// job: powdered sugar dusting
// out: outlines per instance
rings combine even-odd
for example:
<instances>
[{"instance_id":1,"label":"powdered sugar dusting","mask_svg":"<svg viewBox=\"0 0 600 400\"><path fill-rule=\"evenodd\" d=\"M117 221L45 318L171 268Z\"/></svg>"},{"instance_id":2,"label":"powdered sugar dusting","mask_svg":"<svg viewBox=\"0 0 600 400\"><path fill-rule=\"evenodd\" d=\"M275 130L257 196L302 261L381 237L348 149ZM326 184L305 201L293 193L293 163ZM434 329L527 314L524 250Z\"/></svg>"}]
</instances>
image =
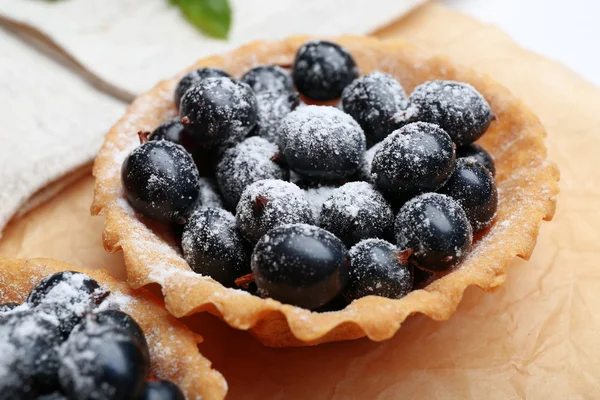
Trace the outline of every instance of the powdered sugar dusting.
<instances>
[{"instance_id":1,"label":"powdered sugar dusting","mask_svg":"<svg viewBox=\"0 0 600 400\"><path fill-rule=\"evenodd\" d=\"M321 187L305 189L304 191L307 199L313 211L314 218L316 223L318 223L320 219L320 216L323 204L331 195L336 188L335 186L321 186Z\"/></svg>"}]
</instances>

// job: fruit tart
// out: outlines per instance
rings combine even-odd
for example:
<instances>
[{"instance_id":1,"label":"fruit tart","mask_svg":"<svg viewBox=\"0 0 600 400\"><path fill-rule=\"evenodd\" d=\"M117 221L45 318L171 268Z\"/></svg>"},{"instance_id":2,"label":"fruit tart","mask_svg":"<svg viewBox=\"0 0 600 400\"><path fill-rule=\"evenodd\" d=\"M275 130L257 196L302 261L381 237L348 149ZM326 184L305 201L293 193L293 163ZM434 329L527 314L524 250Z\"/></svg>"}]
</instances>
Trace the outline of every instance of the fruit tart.
<instances>
[{"instance_id":1,"label":"fruit tart","mask_svg":"<svg viewBox=\"0 0 600 400\"><path fill-rule=\"evenodd\" d=\"M0 347L2 354L0 361L0 399L91 399L168 399L179 400L200 398L207 399L224 399L227 389L226 381L198 352L197 344L201 339L169 314L152 294L143 289L134 290L127 285L117 281L104 271L79 269L50 259L14 260L1 259L0 264Z\"/></svg>"},{"instance_id":2,"label":"fruit tart","mask_svg":"<svg viewBox=\"0 0 600 400\"><path fill-rule=\"evenodd\" d=\"M254 42L230 53L204 59L173 79L161 83L134 101L124 116L109 132L94 165L96 184L92 213L105 215L104 246L109 252L123 250L129 283L136 288L157 282L162 288L167 308L176 318L207 310L233 327L248 330L267 346L298 346L363 337L380 340L391 337L410 314L421 313L439 321L450 317L470 284L488 291L503 283L513 257L529 258L534 248L541 221L553 218L559 179L557 167L546 159L543 127L527 106L490 78L400 41L381 41L371 38L346 36L324 40L297 36L276 42Z\"/></svg>"}]
</instances>

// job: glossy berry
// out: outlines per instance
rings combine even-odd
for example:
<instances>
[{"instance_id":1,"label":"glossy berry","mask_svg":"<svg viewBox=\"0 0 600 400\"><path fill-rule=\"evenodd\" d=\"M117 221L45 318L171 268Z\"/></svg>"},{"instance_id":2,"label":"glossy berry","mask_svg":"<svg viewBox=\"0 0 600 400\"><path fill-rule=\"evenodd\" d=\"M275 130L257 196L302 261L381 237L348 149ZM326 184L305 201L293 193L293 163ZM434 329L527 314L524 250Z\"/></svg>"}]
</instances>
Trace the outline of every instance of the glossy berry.
<instances>
[{"instance_id":1,"label":"glossy berry","mask_svg":"<svg viewBox=\"0 0 600 400\"><path fill-rule=\"evenodd\" d=\"M331 100L340 97L344 88L358 76L359 71L353 58L345 49L334 43L314 40L307 42L300 47L296 55L293 67L292 75L294 83L299 92L311 99L318 100Z\"/></svg>"},{"instance_id":2,"label":"glossy berry","mask_svg":"<svg viewBox=\"0 0 600 400\"><path fill-rule=\"evenodd\" d=\"M235 208L243 191L251 184L257 181L265 179L278 179L287 180L289 176L289 172L283 164L279 148L274 144L261 137L250 137L234 147L226 150L216 168L216 179L224 198L230 207Z\"/></svg>"},{"instance_id":3,"label":"glossy berry","mask_svg":"<svg viewBox=\"0 0 600 400\"><path fill-rule=\"evenodd\" d=\"M412 290L413 280L412 267L401 262L398 256L398 248L385 240L377 239L368 239L360 242L351 248L349 253L351 259L350 278L347 286L343 293L348 302L367 296L372 295L396 299L402 298Z\"/></svg>"},{"instance_id":4,"label":"glossy berry","mask_svg":"<svg viewBox=\"0 0 600 400\"><path fill-rule=\"evenodd\" d=\"M378 143L391 133L411 120L412 109L408 107L408 101L403 88L391 75L380 72L373 72L356 79L343 90L342 97L343 110L357 121L364 131L367 139L371 143Z\"/></svg>"},{"instance_id":5,"label":"glossy berry","mask_svg":"<svg viewBox=\"0 0 600 400\"><path fill-rule=\"evenodd\" d=\"M302 104L297 93L262 92L256 95L258 108L258 118L256 134L276 144L280 144L281 131L279 125L282 119L288 114Z\"/></svg>"},{"instance_id":6,"label":"glossy berry","mask_svg":"<svg viewBox=\"0 0 600 400\"><path fill-rule=\"evenodd\" d=\"M348 278L350 259L346 248L341 241L332 234L315 226L303 224L293 224L281 226L272 230L262 237L257 244L252 255L252 271L259 290L265 295L276 300L308 309L313 309L324 305L336 297L346 286Z\"/></svg>"},{"instance_id":7,"label":"glossy berry","mask_svg":"<svg viewBox=\"0 0 600 400\"><path fill-rule=\"evenodd\" d=\"M215 147L219 145L230 145L238 142L246 136L255 125L257 120L257 107L255 94L247 84L230 78L223 77L205 79L189 89L182 98L180 109L181 120L188 130L193 138L204 147Z\"/></svg>"},{"instance_id":8,"label":"glossy berry","mask_svg":"<svg viewBox=\"0 0 600 400\"><path fill-rule=\"evenodd\" d=\"M224 77L230 77L230 75L224 71L216 68L205 67L207 68L200 68L192 71L186 74L179 82L175 90L174 97L174 101L178 110L180 106L181 99L189 88L196 85L203 80L207 78Z\"/></svg>"},{"instance_id":9,"label":"glossy berry","mask_svg":"<svg viewBox=\"0 0 600 400\"><path fill-rule=\"evenodd\" d=\"M0 397L4 399L23 399L34 398L38 394L58 390L58 350L63 340L56 319L46 314L27 309L6 314L0 321L0 349L1 353L0 362Z\"/></svg>"},{"instance_id":10,"label":"glossy berry","mask_svg":"<svg viewBox=\"0 0 600 400\"><path fill-rule=\"evenodd\" d=\"M185 219L193 209L199 195L199 173L190 154L183 147L168 141L152 141L143 144L133 150L123 162L121 174L125 195L130 204L137 210L148 217L161 221L179 223Z\"/></svg>"},{"instance_id":11,"label":"glossy berry","mask_svg":"<svg viewBox=\"0 0 600 400\"><path fill-rule=\"evenodd\" d=\"M184 125L178 120L169 120L158 126L147 138L152 141L165 140L178 144L184 147L189 153L193 153L198 148L198 144L193 139L187 132Z\"/></svg>"},{"instance_id":12,"label":"glossy berry","mask_svg":"<svg viewBox=\"0 0 600 400\"><path fill-rule=\"evenodd\" d=\"M135 339L140 343L142 350L146 353L148 360L150 356L147 342L143 331L137 322L129 315L119 310L110 309L92 314L90 317L83 320L82 324L87 324L94 323L117 330Z\"/></svg>"},{"instance_id":13,"label":"glossy berry","mask_svg":"<svg viewBox=\"0 0 600 400\"><path fill-rule=\"evenodd\" d=\"M277 180L262 180L249 185L244 191L236 209L236 219L238 229L247 240L255 242L270 230L281 225L296 223L314 224L314 217L311 207L303 191L293 183Z\"/></svg>"},{"instance_id":14,"label":"glossy berry","mask_svg":"<svg viewBox=\"0 0 600 400\"><path fill-rule=\"evenodd\" d=\"M436 80L426 82L416 87L409 97L409 102L416 108L417 120L437 124L448 133L457 146L465 146L473 142L483 135L490 125L492 118L492 114L489 104L478 91L466 83L451 81Z\"/></svg>"},{"instance_id":15,"label":"glossy berry","mask_svg":"<svg viewBox=\"0 0 600 400\"><path fill-rule=\"evenodd\" d=\"M370 238L392 239L393 235L394 215L391 207L387 200L370 184L365 182L350 182L334 190L331 195L323 204L320 216L320 226L340 238L345 245L350 247L362 240Z\"/></svg>"},{"instance_id":16,"label":"glossy berry","mask_svg":"<svg viewBox=\"0 0 600 400\"><path fill-rule=\"evenodd\" d=\"M436 190L444 184L452 172L455 162L455 155L453 143L447 133L437 126L429 123L418 122L409 124L389 135L383 142L379 150L375 153L372 164L372 178L376 186L385 194L393 199L407 198L417 194Z\"/></svg>"},{"instance_id":17,"label":"glossy berry","mask_svg":"<svg viewBox=\"0 0 600 400\"><path fill-rule=\"evenodd\" d=\"M459 264L467 255L470 250L472 242L472 229L465 213L459 203L450 197L445 195L434 193L427 193L416 197L404 204L397 215L395 223L395 231L398 248L402 251L406 251L406 256L411 263L420 268L434 272L447 270Z\"/></svg>"},{"instance_id":18,"label":"glossy berry","mask_svg":"<svg viewBox=\"0 0 600 400\"><path fill-rule=\"evenodd\" d=\"M165 380L160 380L156 381L151 381L147 383L141 396L139 400L185 400L185 397L177 385L172 382Z\"/></svg>"},{"instance_id":19,"label":"glossy berry","mask_svg":"<svg viewBox=\"0 0 600 400\"><path fill-rule=\"evenodd\" d=\"M135 337L128 335L119 329L115 329L111 321L105 324L95 320L90 315L85 323L74 329L67 341L61 349L60 356L59 378L62 389L72 398L80 400L113 399L136 399L142 392L149 369L149 361L141 343Z\"/></svg>"},{"instance_id":20,"label":"glossy berry","mask_svg":"<svg viewBox=\"0 0 600 400\"><path fill-rule=\"evenodd\" d=\"M359 169L366 146L366 140L363 132L359 125L348 115L336 108L323 106L308 106L301 107L290 113L280 123L282 153L290 168L300 174L311 178L332 180L347 178L353 175Z\"/></svg>"},{"instance_id":21,"label":"glossy berry","mask_svg":"<svg viewBox=\"0 0 600 400\"><path fill-rule=\"evenodd\" d=\"M243 75L240 80L250 86L255 93L267 92L285 94L293 91L293 83L290 74L284 69L275 65L264 65L252 68Z\"/></svg>"},{"instance_id":22,"label":"glossy berry","mask_svg":"<svg viewBox=\"0 0 600 400\"><path fill-rule=\"evenodd\" d=\"M467 216L475 233L490 225L496 213L498 202L498 194L492 173L480 163L471 159L465 158L463 159L458 159L454 170L448 182L440 189L440 193L446 194L453 198L461 205Z\"/></svg>"},{"instance_id":23,"label":"glossy berry","mask_svg":"<svg viewBox=\"0 0 600 400\"><path fill-rule=\"evenodd\" d=\"M414 278L413 283L413 290L422 289L428 286L435 278L435 273L430 271L424 270L420 268L413 268L413 274Z\"/></svg>"},{"instance_id":24,"label":"glossy berry","mask_svg":"<svg viewBox=\"0 0 600 400\"><path fill-rule=\"evenodd\" d=\"M461 147L456 150L456 154L457 158L465 158L480 162L484 166L491 172L492 176L495 176L496 171L495 168L495 164L493 158L490 153L486 151L483 147L476 144L472 144L467 146Z\"/></svg>"},{"instance_id":25,"label":"glossy berry","mask_svg":"<svg viewBox=\"0 0 600 400\"><path fill-rule=\"evenodd\" d=\"M234 216L226 210L207 207L202 207L195 211L186 224L182 237L182 246L185 260L196 273L208 276L228 287L233 287L236 279L250 272L249 261L250 252L245 241L236 229L236 221Z\"/></svg>"},{"instance_id":26,"label":"glossy berry","mask_svg":"<svg viewBox=\"0 0 600 400\"><path fill-rule=\"evenodd\" d=\"M94 309L110 294L105 290L93 279L82 273L70 271L62 271L43 278L30 292L25 303L38 312L45 313L57 319L62 336L67 337L72 329L81 319L84 314Z\"/></svg>"}]
</instances>

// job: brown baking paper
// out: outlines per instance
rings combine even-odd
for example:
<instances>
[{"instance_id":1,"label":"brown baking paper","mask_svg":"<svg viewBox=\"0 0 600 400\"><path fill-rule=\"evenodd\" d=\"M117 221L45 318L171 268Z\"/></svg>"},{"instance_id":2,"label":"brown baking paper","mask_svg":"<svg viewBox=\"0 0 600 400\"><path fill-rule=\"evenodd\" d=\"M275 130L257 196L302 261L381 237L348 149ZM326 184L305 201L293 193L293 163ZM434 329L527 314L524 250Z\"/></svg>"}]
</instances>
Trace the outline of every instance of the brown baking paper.
<instances>
[{"instance_id":1,"label":"brown baking paper","mask_svg":"<svg viewBox=\"0 0 600 400\"><path fill-rule=\"evenodd\" d=\"M600 148L600 91L561 65L522 49L496 28L485 25L435 4L429 4L377 34L382 37L403 36L420 45L448 54L457 61L489 74L527 102L541 119L548 132L549 158L559 164L562 176L557 212L552 222L543 224L536 248L530 262L515 259L505 284L494 293L484 293L476 288L468 288L456 314L447 322L434 322L422 316L410 317L393 339L378 344L365 339L306 348L269 349L263 347L245 332L232 330L208 314L185 319L207 339L200 349L229 382L229 398L262 399L367 399L424 398L497 399L600 399L600 311L600 235L600 171L596 154ZM46 256L81 265L106 268L123 277L121 254L106 254L101 246L102 218L89 217L93 181L88 177L73 185L58 197L9 226L0 242L0 256L21 257Z\"/></svg>"}]
</instances>

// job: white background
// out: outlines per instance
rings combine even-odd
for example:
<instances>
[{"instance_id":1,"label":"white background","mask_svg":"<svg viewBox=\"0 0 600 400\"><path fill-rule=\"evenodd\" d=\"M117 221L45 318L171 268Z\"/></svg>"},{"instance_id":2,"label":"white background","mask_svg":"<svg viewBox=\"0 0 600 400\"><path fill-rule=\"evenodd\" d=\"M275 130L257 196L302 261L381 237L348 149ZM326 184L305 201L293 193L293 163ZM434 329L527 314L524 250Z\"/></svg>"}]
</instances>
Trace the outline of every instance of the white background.
<instances>
[{"instance_id":1,"label":"white background","mask_svg":"<svg viewBox=\"0 0 600 400\"><path fill-rule=\"evenodd\" d=\"M479 20L498 26L524 47L562 62L570 68L600 87L600 0L444 0L443 4L471 15Z\"/></svg>"}]
</instances>

